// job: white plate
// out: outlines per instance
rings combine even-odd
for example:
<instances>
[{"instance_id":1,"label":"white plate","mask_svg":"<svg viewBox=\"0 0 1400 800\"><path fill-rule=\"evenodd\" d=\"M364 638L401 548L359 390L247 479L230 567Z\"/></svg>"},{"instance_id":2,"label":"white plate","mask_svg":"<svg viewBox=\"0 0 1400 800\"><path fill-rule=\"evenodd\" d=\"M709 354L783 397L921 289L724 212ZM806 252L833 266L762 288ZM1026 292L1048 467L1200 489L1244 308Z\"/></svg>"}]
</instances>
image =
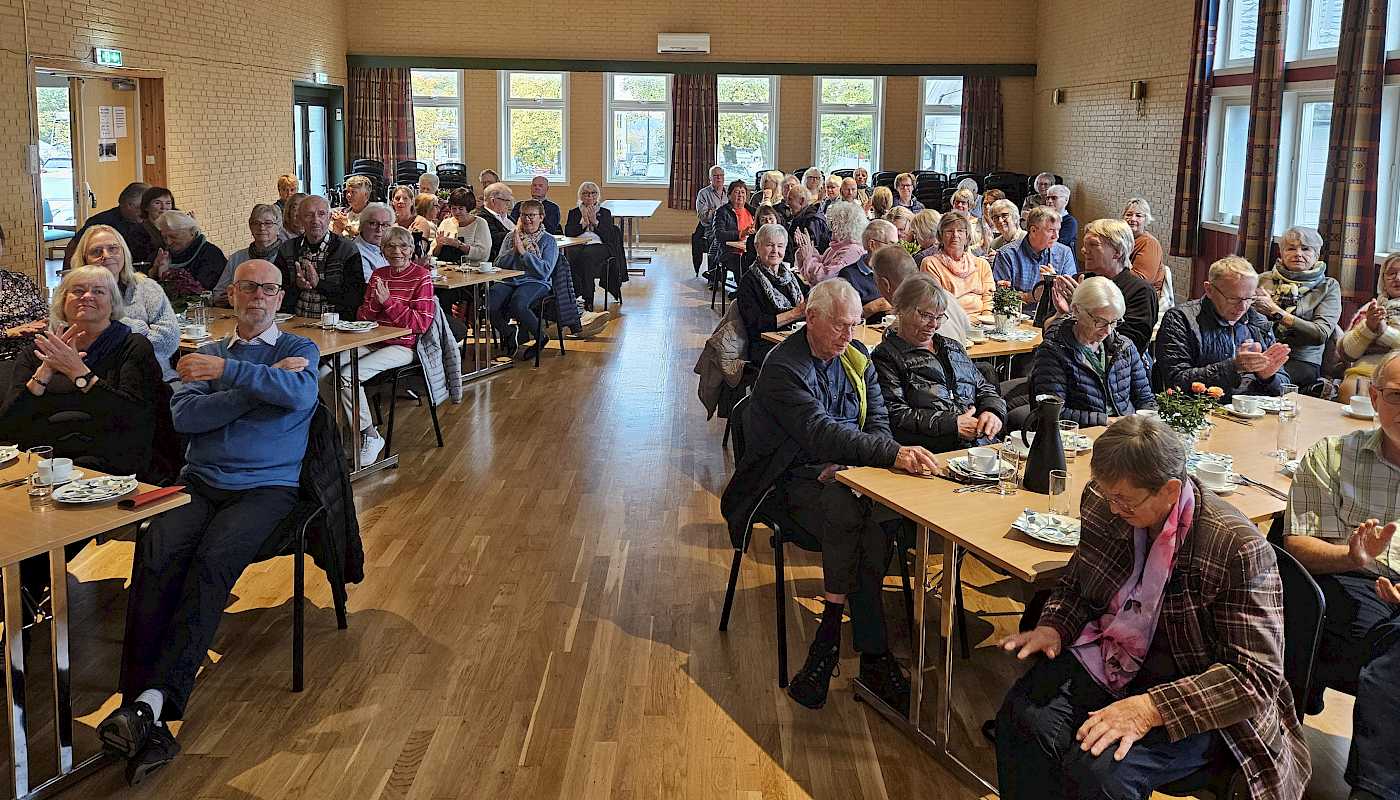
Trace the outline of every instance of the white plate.
<instances>
[{"instance_id":1,"label":"white plate","mask_svg":"<svg viewBox=\"0 0 1400 800\"><path fill-rule=\"evenodd\" d=\"M9 447L0 447L0 464L17 458L20 450L17 446L11 446Z\"/></svg>"},{"instance_id":2,"label":"white plate","mask_svg":"<svg viewBox=\"0 0 1400 800\"><path fill-rule=\"evenodd\" d=\"M1235 473L1231 472L1229 478L1230 483L1224 487L1217 487L1201 482L1203 487L1218 495L1223 496L1231 494L1236 490L1237 486Z\"/></svg>"},{"instance_id":3,"label":"white plate","mask_svg":"<svg viewBox=\"0 0 1400 800\"><path fill-rule=\"evenodd\" d=\"M41 481L37 473L34 473L32 480L34 485L43 486L61 486L82 479L85 473L81 470L75 468L70 472L68 477L62 480L51 483L46 483Z\"/></svg>"},{"instance_id":4,"label":"white plate","mask_svg":"<svg viewBox=\"0 0 1400 800\"><path fill-rule=\"evenodd\" d=\"M74 481L55 490L53 494L53 500L60 502L78 504L90 504L111 501L136 490L138 484L134 477L126 476L105 476L86 480Z\"/></svg>"},{"instance_id":5,"label":"white plate","mask_svg":"<svg viewBox=\"0 0 1400 800\"><path fill-rule=\"evenodd\" d=\"M949 459L948 463L950 467L964 476L984 480L995 480L1000 476L996 473L979 471L971 468L968 456L956 456ZM1014 465L1004 464L1001 469L1001 474L1006 474L1015 470Z\"/></svg>"},{"instance_id":6,"label":"white plate","mask_svg":"<svg viewBox=\"0 0 1400 800\"><path fill-rule=\"evenodd\" d=\"M1235 416L1246 419L1255 419L1263 417L1267 414L1262 408L1251 414L1235 408L1233 403L1221 405L1221 408L1228 413Z\"/></svg>"},{"instance_id":7,"label":"white plate","mask_svg":"<svg viewBox=\"0 0 1400 800\"><path fill-rule=\"evenodd\" d=\"M378 327L378 324L372 321L346 321L338 323L335 327L339 332L356 333L361 333L371 331Z\"/></svg>"},{"instance_id":8,"label":"white plate","mask_svg":"<svg viewBox=\"0 0 1400 800\"><path fill-rule=\"evenodd\" d=\"M1342 408L1343 414L1354 419L1369 420L1374 420L1376 415L1375 415L1374 411L1369 414L1361 414L1354 411L1348 406L1343 406Z\"/></svg>"},{"instance_id":9,"label":"white plate","mask_svg":"<svg viewBox=\"0 0 1400 800\"><path fill-rule=\"evenodd\" d=\"M1025 509L1013 524L1012 527L1041 542L1062 547L1076 547L1080 540L1080 521L1073 518Z\"/></svg>"},{"instance_id":10,"label":"white plate","mask_svg":"<svg viewBox=\"0 0 1400 800\"><path fill-rule=\"evenodd\" d=\"M274 322L279 324L287 321L293 318L294 315L290 313L276 313L274 316Z\"/></svg>"},{"instance_id":11,"label":"white plate","mask_svg":"<svg viewBox=\"0 0 1400 800\"><path fill-rule=\"evenodd\" d=\"M1233 464L1233 456L1229 454L1208 452L1196 452L1189 455L1187 461L1188 472L1194 475L1197 464L1204 460L1208 460L1222 465L1228 468L1232 468Z\"/></svg>"}]
</instances>

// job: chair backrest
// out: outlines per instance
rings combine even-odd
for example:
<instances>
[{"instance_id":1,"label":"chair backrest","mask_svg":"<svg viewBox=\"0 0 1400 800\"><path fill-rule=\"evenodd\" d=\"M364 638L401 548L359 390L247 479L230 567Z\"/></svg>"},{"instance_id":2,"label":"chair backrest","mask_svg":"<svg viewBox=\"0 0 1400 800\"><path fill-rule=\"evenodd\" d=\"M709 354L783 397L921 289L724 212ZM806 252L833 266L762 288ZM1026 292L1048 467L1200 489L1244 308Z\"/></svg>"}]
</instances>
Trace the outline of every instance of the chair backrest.
<instances>
[{"instance_id":1,"label":"chair backrest","mask_svg":"<svg viewBox=\"0 0 1400 800\"><path fill-rule=\"evenodd\" d=\"M735 462L737 463L742 460L746 447L745 430L747 410L752 400L752 395L746 392L744 396L734 403L729 416L729 423L734 449Z\"/></svg>"},{"instance_id":2,"label":"chair backrest","mask_svg":"<svg viewBox=\"0 0 1400 800\"><path fill-rule=\"evenodd\" d=\"M892 171L878 171L872 177L873 186L886 186L893 187L894 182L899 173Z\"/></svg>"},{"instance_id":3,"label":"chair backrest","mask_svg":"<svg viewBox=\"0 0 1400 800\"><path fill-rule=\"evenodd\" d=\"M50 201L46 199L42 200L43 223L47 225L52 222L54 218Z\"/></svg>"},{"instance_id":4,"label":"chair backrest","mask_svg":"<svg viewBox=\"0 0 1400 800\"><path fill-rule=\"evenodd\" d=\"M453 170L465 173L466 171L466 165L461 162L444 161L439 163L436 170L439 175L448 170Z\"/></svg>"},{"instance_id":5,"label":"chair backrest","mask_svg":"<svg viewBox=\"0 0 1400 800\"><path fill-rule=\"evenodd\" d=\"M1301 564L1283 547L1275 543L1274 548L1283 590L1284 622L1284 674L1294 695L1294 705L1300 722L1306 712L1312 677L1326 606L1325 598L1318 584Z\"/></svg>"},{"instance_id":6,"label":"chair backrest","mask_svg":"<svg viewBox=\"0 0 1400 800\"><path fill-rule=\"evenodd\" d=\"M854 178L854 168L848 168L846 169L839 169L831 171L833 175L843 178Z\"/></svg>"}]
</instances>

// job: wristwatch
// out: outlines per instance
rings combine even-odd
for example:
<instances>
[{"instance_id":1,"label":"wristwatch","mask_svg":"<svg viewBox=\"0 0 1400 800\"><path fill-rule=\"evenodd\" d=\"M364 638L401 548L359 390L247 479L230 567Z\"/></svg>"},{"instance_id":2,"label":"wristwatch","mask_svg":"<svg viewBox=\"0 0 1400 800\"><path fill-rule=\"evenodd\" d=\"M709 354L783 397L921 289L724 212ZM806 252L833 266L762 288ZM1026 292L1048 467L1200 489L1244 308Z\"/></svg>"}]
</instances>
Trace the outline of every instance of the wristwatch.
<instances>
[{"instance_id":1,"label":"wristwatch","mask_svg":"<svg viewBox=\"0 0 1400 800\"><path fill-rule=\"evenodd\" d=\"M92 384L95 380L94 374L90 371L73 379L74 386L81 391L86 391Z\"/></svg>"},{"instance_id":2,"label":"wristwatch","mask_svg":"<svg viewBox=\"0 0 1400 800\"><path fill-rule=\"evenodd\" d=\"M1277 322L1282 321L1285 316L1283 312L1275 312L1266 316L1270 321Z\"/></svg>"}]
</instances>

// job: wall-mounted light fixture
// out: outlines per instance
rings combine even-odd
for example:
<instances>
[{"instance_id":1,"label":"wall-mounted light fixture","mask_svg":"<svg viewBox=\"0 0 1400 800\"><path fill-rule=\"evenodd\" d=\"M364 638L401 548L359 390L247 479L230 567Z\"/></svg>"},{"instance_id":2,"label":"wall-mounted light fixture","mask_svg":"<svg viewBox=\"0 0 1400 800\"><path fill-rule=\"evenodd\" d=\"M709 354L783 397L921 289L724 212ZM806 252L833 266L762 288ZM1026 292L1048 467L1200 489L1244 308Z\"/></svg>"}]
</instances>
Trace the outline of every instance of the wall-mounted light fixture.
<instances>
[{"instance_id":1,"label":"wall-mounted light fixture","mask_svg":"<svg viewBox=\"0 0 1400 800\"><path fill-rule=\"evenodd\" d=\"M1061 105L1064 101L1064 93L1063 89L1056 89L1052 90L1051 100L1053 105Z\"/></svg>"},{"instance_id":2,"label":"wall-mounted light fixture","mask_svg":"<svg viewBox=\"0 0 1400 800\"><path fill-rule=\"evenodd\" d=\"M1147 82L1139 80L1130 83L1130 99L1135 100L1144 100L1147 96Z\"/></svg>"}]
</instances>

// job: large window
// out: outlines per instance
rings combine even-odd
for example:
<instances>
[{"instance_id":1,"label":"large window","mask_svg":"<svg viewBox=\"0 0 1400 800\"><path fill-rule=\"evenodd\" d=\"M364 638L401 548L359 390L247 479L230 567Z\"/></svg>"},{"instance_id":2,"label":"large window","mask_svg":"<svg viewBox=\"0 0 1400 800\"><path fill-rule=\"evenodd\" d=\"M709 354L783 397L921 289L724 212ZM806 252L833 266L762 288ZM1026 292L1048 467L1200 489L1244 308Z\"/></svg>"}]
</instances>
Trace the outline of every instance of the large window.
<instances>
[{"instance_id":1,"label":"large window","mask_svg":"<svg viewBox=\"0 0 1400 800\"><path fill-rule=\"evenodd\" d=\"M1290 61L1306 59L1335 58L1340 38L1340 29L1343 0L1295 0L1295 4L1290 4L1288 19L1288 57Z\"/></svg>"},{"instance_id":2,"label":"large window","mask_svg":"<svg viewBox=\"0 0 1400 800\"><path fill-rule=\"evenodd\" d=\"M718 76L718 153L716 163L725 168L727 176L746 178L762 170L775 167L777 77L765 76Z\"/></svg>"},{"instance_id":3,"label":"large window","mask_svg":"<svg viewBox=\"0 0 1400 800\"><path fill-rule=\"evenodd\" d=\"M415 70L411 70L411 78L417 159L426 162L431 171L444 161L461 162L463 145L461 119L461 72L457 70Z\"/></svg>"},{"instance_id":4,"label":"large window","mask_svg":"<svg viewBox=\"0 0 1400 800\"><path fill-rule=\"evenodd\" d=\"M1215 69L1231 69L1251 66L1253 62L1258 14L1258 0L1221 0L1218 23L1215 62Z\"/></svg>"},{"instance_id":5,"label":"large window","mask_svg":"<svg viewBox=\"0 0 1400 800\"><path fill-rule=\"evenodd\" d=\"M963 83L961 77L923 77L922 82L922 107L919 164L920 169L948 173L956 171L960 128Z\"/></svg>"},{"instance_id":6,"label":"large window","mask_svg":"<svg viewBox=\"0 0 1400 800\"><path fill-rule=\"evenodd\" d=\"M816 81L815 102L814 146L817 166L825 172L835 169L863 167L873 172L878 169L882 103L884 86L882 77L817 77Z\"/></svg>"},{"instance_id":7,"label":"large window","mask_svg":"<svg viewBox=\"0 0 1400 800\"><path fill-rule=\"evenodd\" d=\"M1275 234L1292 225L1317 227L1328 156L1332 105L1330 92L1319 93L1289 93L1285 94L1284 151L1290 158L1281 159L1279 166L1278 206L1282 217L1275 226Z\"/></svg>"},{"instance_id":8,"label":"large window","mask_svg":"<svg viewBox=\"0 0 1400 800\"><path fill-rule=\"evenodd\" d=\"M1227 225L1238 225L1242 203L1249 118L1249 98L1245 95L1226 98L1217 98L1213 103L1210 125L1204 219Z\"/></svg>"},{"instance_id":9,"label":"large window","mask_svg":"<svg viewBox=\"0 0 1400 800\"><path fill-rule=\"evenodd\" d=\"M670 76L662 74L607 74L608 138L606 152L608 183L666 184L669 180L670 109Z\"/></svg>"},{"instance_id":10,"label":"large window","mask_svg":"<svg viewBox=\"0 0 1400 800\"><path fill-rule=\"evenodd\" d=\"M501 71L500 76L500 90L502 101L501 128L503 179L513 181L528 181L539 174L559 182L567 182L567 158L565 146L567 139L567 78L563 72L541 72Z\"/></svg>"}]
</instances>

